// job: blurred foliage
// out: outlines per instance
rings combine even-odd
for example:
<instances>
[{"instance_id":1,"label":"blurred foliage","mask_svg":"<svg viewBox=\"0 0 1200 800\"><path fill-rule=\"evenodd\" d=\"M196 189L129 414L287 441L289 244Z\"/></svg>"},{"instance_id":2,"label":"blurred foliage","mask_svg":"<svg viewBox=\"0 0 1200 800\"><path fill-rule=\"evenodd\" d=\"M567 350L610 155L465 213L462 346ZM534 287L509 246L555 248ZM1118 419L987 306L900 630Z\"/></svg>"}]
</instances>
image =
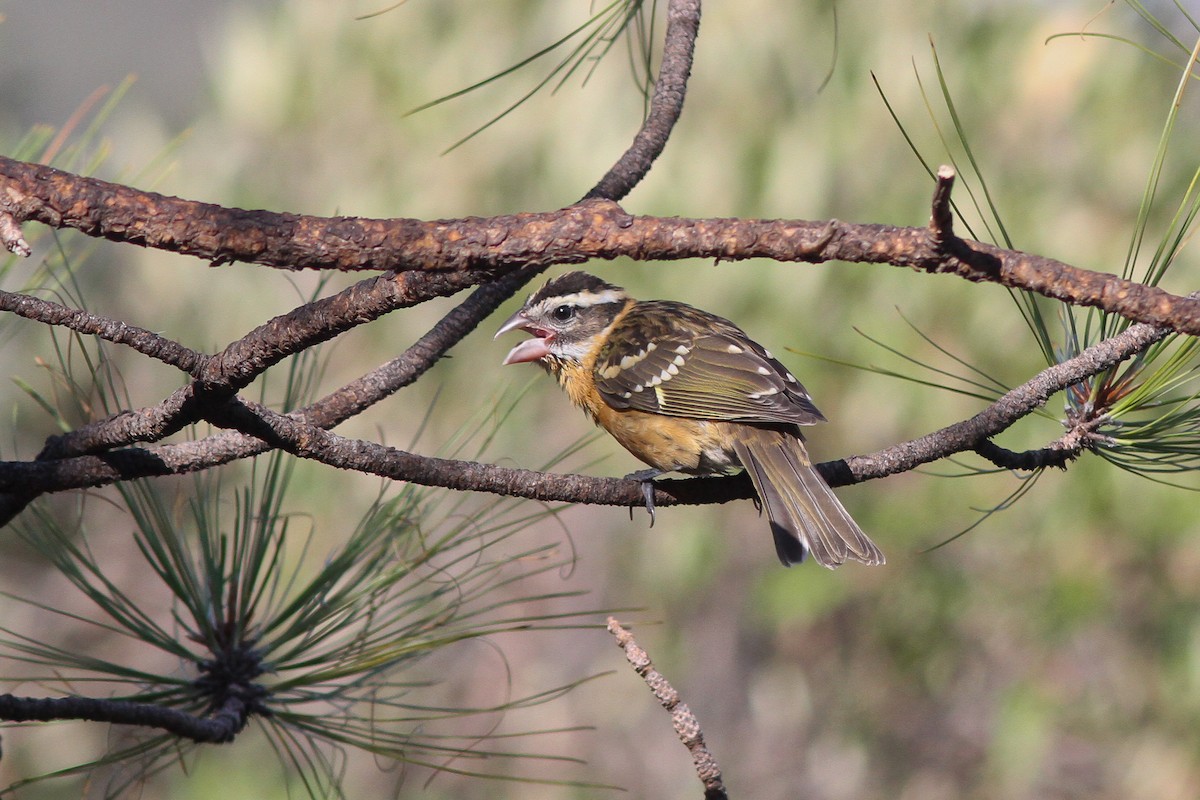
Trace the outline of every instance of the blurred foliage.
<instances>
[{"instance_id":1,"label":"blurred foliage","mask_svg":"<svg viewBox=\"0 0 1200 800\"><path fill-rule=\"evenodd\" d=\"M574 570L540 577L554 591L588 591L587 606L639 606L637 636L696 712L735 796L762 798L1190 798L1200 795L1200 556L1194 494L1154 484L1087 456L1065 473L1046 474L1022 500L944 548L924 551L965 528L1017 487L1008 474L945 480L946 465L838 492L890 559L885 569L781 569L772 557L766 525L749 503L661 513L655 529L617 509L574 508L528 532L573 549ZM835 5L805 4L749 0L706 5L688 103L669 149L625 205L632 213L827 218L909 225L927 221L932 184L872 82L872 74L917 150L936 165L947 141L928 116L940 93L928 39L933 38L945 88L1014 246L1101 271L1123 271L1180 69L1116 41L1057 33L1108 32L1161 52L1162 37L1129 6L1089 0L1056 3L898 2ZM643 102L621 57L598 64L585 86L539 95L446 156L437 155L525 94L544 74L516 72L482 91L405 117L407 111L499 73L583 24L590 4L518 0L483 3L412 2L360 21L385 3L305 1L232 10L210 42L211 95L159 190L229 204L321 214L439 217L561 207L582 195L624 149L642 117ZM811 352L832 361L789 359L831 421L811 436L818 458L874 450L974 414L982 401L839 366L837 361L913 369L870 339L947 370L956 365L924 336L1007 386L1027 380L1046 360L1004 290L875 266L683 263L591 265L640 296L679 298L736 320L773 349ZM530 692L613 667L621 672L539 708L546 728L593 726L552 740L560 754L588 758L585 778L660 799L696 796L691 766L661 712L600 630L546 634L535 642L498 637L512 675ZM96 309L212 350L300 300L316 280L234 265L217 271L181 258L98 244L114 265L87 298ZM432 452L473 416L482 386L524 384L529 375L497 366L503 352L482 329L420 383L339 432L408 444ZM544 378L527 394L490 451L521 465L538 465L575 441L587 425ZM349 334L332 348L324 386L331 387L392 356L435 321L449 303L408 311ZM335 530L346 509L370 504L374 482L304 465L294 478L319 530ZM269 786L248 749L238 782L232 755L151 796L200 797L242 785L246 796L266 796ZM595 790L502 786L441 775L427 788L418 774L404 786L416 797L592 797ZM1172 153L1192 166L1162 171L1161 210L1182 203L1193 176L1198 104L1180 106ZM25 394L9 398L21 456L54 428ZM135 405L156 400L163 377L129 359L117 363ZM999 440L1013 449L1043 445L1062 433L1049 418L1028 420ZM593 471L624 475L632 460L603 438L562 469L605 458ZM1195 255L1184 247L1161 285L1183 294L1195 288ZM10 374L30 375L38 349L26 336L4 355ZM1175 5L1155 4L1158 19L1186 43L1197 35ZM470 662L445 665L457 687L494 680ZM1145 240L1155 244L1170 233L1171 213L1146 219ZM347 777L363 793L376 792L374 765ZM0 772L24 764L12 736ZM985 214L965 206L963 223L986 231ZM50 746L31 732L25 752Z\"/></svg>"}]
</instances>

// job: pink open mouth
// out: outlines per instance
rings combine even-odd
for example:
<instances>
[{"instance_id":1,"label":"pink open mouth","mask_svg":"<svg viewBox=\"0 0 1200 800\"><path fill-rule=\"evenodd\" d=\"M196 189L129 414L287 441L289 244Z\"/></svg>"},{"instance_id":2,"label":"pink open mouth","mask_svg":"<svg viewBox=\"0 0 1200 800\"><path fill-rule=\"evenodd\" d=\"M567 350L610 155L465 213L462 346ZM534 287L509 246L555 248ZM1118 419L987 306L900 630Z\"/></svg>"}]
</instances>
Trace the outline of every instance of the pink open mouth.
<instances>
[{"instance_id":1,"label":"pink open mouth","mask_svg":"<svg viewBox=\"0 0 1200 800\"><path fill-rule=\"evenodd\" d=\"M521 342L510 350L502 363L504 365L537 361L548 356L550 352L548 345L549 337L544 338L532 338Z\"/></svg>"},{"instance_id":2,"label":"pink open mouth","mask_svg":"<svg viewBox=\"0 0 1200 800\"><path fill-rule=\"evenodd\" d=\"M494 338L512 330L522 330L531 334L534 338L523 341L518 344L509 351L502 364L507 365L541 360L550 354L549 345L554 333L532 324L519 310L503 324L497 332Z\"/></svg>"}]
</instances>

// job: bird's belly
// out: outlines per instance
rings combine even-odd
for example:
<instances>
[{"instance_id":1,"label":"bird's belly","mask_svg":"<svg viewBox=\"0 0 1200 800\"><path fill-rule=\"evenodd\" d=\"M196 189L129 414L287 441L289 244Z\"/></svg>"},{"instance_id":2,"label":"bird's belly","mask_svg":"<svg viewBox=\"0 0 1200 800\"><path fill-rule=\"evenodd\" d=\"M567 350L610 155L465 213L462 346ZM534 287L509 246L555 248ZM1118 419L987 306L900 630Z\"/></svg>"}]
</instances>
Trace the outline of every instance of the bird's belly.
<instances>
[{"instance_id":1,"label":"bird's belly","mask_svg":"<svg viewBox=\"0 0 1200 800\"><path fill-rule=\"evenodd\" d=\"M639 459L658 470L700 474L723 473L740 467L732 448L726 428L728 423L672 417L633 410L618 411L606 407L594 415L597 423L604 428L623 446Z\"/></svg>"}]
</instances>

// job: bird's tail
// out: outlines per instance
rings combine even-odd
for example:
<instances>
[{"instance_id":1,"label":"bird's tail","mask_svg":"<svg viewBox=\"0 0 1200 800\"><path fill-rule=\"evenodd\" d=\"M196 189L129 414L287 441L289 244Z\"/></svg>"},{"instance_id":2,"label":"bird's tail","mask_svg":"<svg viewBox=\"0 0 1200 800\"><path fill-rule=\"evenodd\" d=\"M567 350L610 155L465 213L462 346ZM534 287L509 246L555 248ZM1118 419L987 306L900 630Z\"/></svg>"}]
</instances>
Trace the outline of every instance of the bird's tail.
<instances>
[{"instance_id":1,"label":"bird's tail","mask_svg":"<svg viewBox=\"0 0 1200 800\"><path fill-rule=\"evenodd\" d=\"M797 435L778 430L760 428L734 444L736 454L750 476L769 518L778 556L785 566L802 561L809 551L820 565L833 569L850 559L874 566L886 562L883 554L854 521L813 466L801 438Z\"/></svg>"}]
</instances>

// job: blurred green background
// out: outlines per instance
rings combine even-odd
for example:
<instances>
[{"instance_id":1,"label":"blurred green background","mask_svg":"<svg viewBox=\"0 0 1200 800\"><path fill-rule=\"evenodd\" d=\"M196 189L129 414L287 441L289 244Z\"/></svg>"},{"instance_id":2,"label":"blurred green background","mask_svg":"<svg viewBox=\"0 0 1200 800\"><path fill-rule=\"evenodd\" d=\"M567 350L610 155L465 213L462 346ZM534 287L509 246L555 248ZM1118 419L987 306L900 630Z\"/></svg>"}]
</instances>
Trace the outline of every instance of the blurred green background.
<instances>
[{"instance_id":1,"label":"blurred green background","mask_svg":"<svg viewBox=\"0 0 1200 800\"><path fill-rule=\"evenodd\" d=\"M951 463L838 492L889 558L886 568L781 568L752 504L661 511L655 528L619 509L574 507L529 532L576 554L571 573L543 577L542 591L586 591L552 608L617 608L697 715L734 798L1192 798L1200 796L1200 560L1195 494L1130 476L1087 456L1065 473L1046 474L1025 499L944 548L926 551L966 528L1019 485L1011 475L950 479ZM624 149L640 122L641 102L620 46L589 79L537 97L462 148L440 152L525 93L548 67L538 64L486 90L407 117L405 111L500 71L583 23L590 4L559 0L413 1L374 18L355 19L388 3L308 1L180 4L179 18L147 0L71 6L31 0L0 1L0 142L15 142L34 122L59 126L95 87L143 73L100 132L108 150L98 174L200 201L321 215L452 217L553 209L579 198ZM665 155L624 204L630 212L662 215L795 217L915 225L926 223L932 186L872 85L872 72L932 164L945 160L917 81L936 94L930 36L1015 246L1091 269L1118 272L1179 70L1114 41L1046 37L1089 27L1164 47L1127 7L1099 2L838 2L818 3L747 1L706 5L687 107ZM589 267L640 296L681 299L735 320L771 348L911 370L855 330L951 369L903 320L1010 386L1045 366L1005 290L880 266L616 262ZM521 713L513 728L591 727L588 731L540 737L529 749L583 759L586 764L495 765L497 772L621 785L632 798L697 798L701 789L666 717L596 619L596 629L497 637L504 659L477 644L445 656L435 699L526 694L610 670L559 700ZM80 276L90 307L211 352L300 301L316 278L238 265L213 270L196 261L99 242ZM540 370L498 366L510 343L492 343L489 323L414 386L338 431L408 447L432 405L417 451L435 453L483 404L535 381L489 453L498 462L534 467L590 429ZM810 437L817 459L870 452L967 417L982 405L957 395L793 354L786 359L831 421ZM274 755L250 732L233 747L207 748L195 764L153 777L141 797L284 797ZM476 798L618 797L601 790L489 782L356 760L347 776L348 795ZM453 305L451 299L390 316L344 336L328 352L327 391L395 355ZM116 737L86 725L6 732L0 784L53 768ZM307 464L297 472L303 487L292 499L332 541L376 491L376 481ZM29 399L5 384L6 458L30 458L53 425ZM7 332L4 372L36 383L47 337L32 323ZM134 405L151 404L179 384L174 372L129 359L119 366ZM618 476L640 466L611 441L599 437L566 466ZM999 440L1012 448L1039 446L1060 433L1054 421L1028 420ZM1194 165L1199 141L1194 101L1181 119ZM1178 268L1164 288L1186 293L1197 281ZM1179 14L1165 2L1156 7L1188 42ZM108 8L82 31L76 16L92 5ZM61 797L52 784L28 796ZM15 552L4 563L29 571Z\"/></svg>"}]
</instances>

